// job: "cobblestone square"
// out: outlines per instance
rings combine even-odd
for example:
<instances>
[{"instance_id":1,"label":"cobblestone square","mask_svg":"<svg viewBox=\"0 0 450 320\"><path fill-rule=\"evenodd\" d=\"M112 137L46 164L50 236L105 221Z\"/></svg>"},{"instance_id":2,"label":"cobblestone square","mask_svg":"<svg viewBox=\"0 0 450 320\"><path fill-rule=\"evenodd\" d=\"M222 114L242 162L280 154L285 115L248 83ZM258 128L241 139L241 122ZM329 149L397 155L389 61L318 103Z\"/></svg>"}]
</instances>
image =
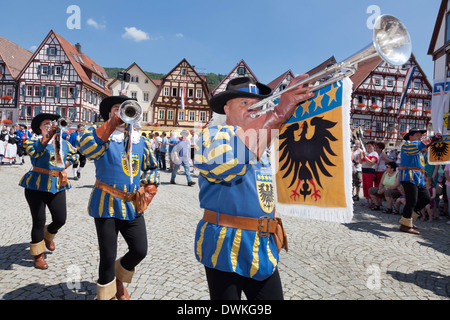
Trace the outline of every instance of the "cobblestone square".
<instances>
[{"instance_id":1,"label":"cobblestone square","mask_svg":"<svg viewBox=\"0 0 450 320\"><path fill-rule=\"evenodd\" d=\"M399 217L364 208L357 201L353 220L346 224L282 217L289 241L289 251L281 253L279 268L286 300L450 300L450 226L446 216L434 222L416 222L422 234L417 236L400 232L398 223ZM26 165L0 166L1 221L0 244L0 299L5 300L39 299L44 300L94 300L96 293L96 283L99 258L94 222L87 212L87 206L91 190L95 181L94 165L90 161L82 171L81 180L73 181L71 168L67 171L73 187L67 193L68 218L66 224L55 237L56 251L47 253L46 260L49 266L47 270L35 270L29 250L31 227L31 216L22 188L17 185L25 172L31 168L28 157ZM178 174L175 186L169 183L171 173L161 172L161 187L145 214L149 247L147 256L137 268L133 281L127 288L133 300L210 300L203 266L196 261L194 254L194 235L197 224L202 215L198 199L198 185L187 187L185 176ZM119 235L118 257L126 253L126 244Z\"/></svg>"}]
</instances>

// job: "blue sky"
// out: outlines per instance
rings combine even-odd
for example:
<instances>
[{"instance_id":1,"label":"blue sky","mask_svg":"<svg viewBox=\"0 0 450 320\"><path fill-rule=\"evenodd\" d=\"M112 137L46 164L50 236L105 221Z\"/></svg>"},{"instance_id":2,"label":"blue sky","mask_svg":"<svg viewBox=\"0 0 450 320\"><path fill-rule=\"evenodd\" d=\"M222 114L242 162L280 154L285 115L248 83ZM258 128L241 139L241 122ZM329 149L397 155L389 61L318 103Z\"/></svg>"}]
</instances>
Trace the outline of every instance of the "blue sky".
<instances>
[{"instance_id":1,"label":"blue sky","mask_svg":"<svg viewBox=\"0 0 450 320\"><path fill-rule=\"evenodd\" d=\"M334 55L337 61L341 61L371 43L372 31L366 25L373 19L374 11L367 12L369 6L376 6L382 14L390 14L399 18L407 27L411 35L414 54L431 83L433 78L433 61L427 53L441 0L219 0L132 0L124 1L108 0L66 0L12 1L0 0L2 11L0 22L0 35L31 51L40 44L47 34L52 29L73 44L80 42L83 51L103 67L127 67L135 62L145 70L160 73L167 73L184 58L199 71L226 74L243 58L261 82L268 83L290 68L295 74L304 73ZM73 11L67 12L69 5L77 5L80 10L80 29L69 29L67 23L73 16Z\"/></svg>"}]
</instances>

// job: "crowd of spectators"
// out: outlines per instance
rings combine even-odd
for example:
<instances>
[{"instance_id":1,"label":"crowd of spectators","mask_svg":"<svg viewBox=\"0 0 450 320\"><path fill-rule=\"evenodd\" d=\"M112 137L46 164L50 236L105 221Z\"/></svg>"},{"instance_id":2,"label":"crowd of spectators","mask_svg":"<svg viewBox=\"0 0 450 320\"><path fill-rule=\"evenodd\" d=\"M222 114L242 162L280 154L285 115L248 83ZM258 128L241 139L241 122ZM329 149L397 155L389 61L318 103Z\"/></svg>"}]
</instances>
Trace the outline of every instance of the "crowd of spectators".
<instances>
[{"instance_id":1,"label":"crowd of spectators","mask_svg":"<svg viewBox=\"0 0 450 320\"><path fill-rule=\"evenodd\" d=\"M361 204L367 207L374 211L379 211L386 214L390 214L399 215L405 203L405 193L399 180L400 152L396 148L386 152L384 143L372 141L367 142L363 148L358 140L353 146L352 154L351 154L353 165L353 201L360 201L360 192L362 187L365 203ZM450 187L447 189L450 184L450 165L432 165L428 163L427 149L423 149L422 155L425 162L426 180L426 185L432 199L430 203L420 212L421 220L430 222L440 220L442 216L446 216L450 215L448 209L448 200L450 191Z\"/></svg>"}]
</instances>

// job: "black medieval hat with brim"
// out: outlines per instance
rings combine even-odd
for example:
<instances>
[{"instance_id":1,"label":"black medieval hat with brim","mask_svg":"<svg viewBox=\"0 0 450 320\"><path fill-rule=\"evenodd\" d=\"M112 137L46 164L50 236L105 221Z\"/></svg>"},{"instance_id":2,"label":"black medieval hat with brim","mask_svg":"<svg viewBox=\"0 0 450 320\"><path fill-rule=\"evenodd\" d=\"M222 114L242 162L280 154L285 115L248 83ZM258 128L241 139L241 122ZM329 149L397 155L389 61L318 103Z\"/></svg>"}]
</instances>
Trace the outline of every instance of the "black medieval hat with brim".
<instances>
[{"instance_id":1,"label":"black medieval hat with brim","mask_svg":"<svg viewBox=\"0 0 450 320\"><path fill-rule=\"evenodd\" d=\"M100 113L103 119L106 121L109 119L109 114L113 106L117 104L121 104L126 101L129 100L136 100L138 99L130 98L124 95L119 95L121 96L111 96L104 98L100 104Z\"/></svg>"},{"instance_id":2,"label":"black medieval hat with brim","mask_svg":"<svg viewBox=\"0 0 450 320\"><path fill-rule=\"evenodd\" d=\"M60 115L48 113L40 113L32 119L31 126L32 130L35 134L40 135L41 133L40 126L42 122L42 121L47 120L55 121L59 119L60 117Z\"/></svg>"},{"instance_id":3,"label":"black medieval hat with brim","mask_svg":"<svg viewBox=\"0 0 450 320\"><path fill-rule=\"evenodd\" d=\"M408 132L408 133L404 135L403 139L407 141L409 141L411 135L415 135L413 134L420 132L422 135L427 132L425 129L422 129L414 128L412 129Z\"/></svg>"},{"instance_id":4,"label":"black medieval hat with brim","mask_svg":"<svg viewBox=\"0 0 450 320\"><path fill-rule=\"evenodd\" d=\"M248 77L238 77L240 78L235 78L229 81L227 85L226 90L213 96L210 101L210 106L213 111L219 114L225 114L224 107L228 100L241 97L257 98L262 99L269 97L272 93L272 89L264 84L257 82L252 78Z\"/></svg>"}]
</instances>

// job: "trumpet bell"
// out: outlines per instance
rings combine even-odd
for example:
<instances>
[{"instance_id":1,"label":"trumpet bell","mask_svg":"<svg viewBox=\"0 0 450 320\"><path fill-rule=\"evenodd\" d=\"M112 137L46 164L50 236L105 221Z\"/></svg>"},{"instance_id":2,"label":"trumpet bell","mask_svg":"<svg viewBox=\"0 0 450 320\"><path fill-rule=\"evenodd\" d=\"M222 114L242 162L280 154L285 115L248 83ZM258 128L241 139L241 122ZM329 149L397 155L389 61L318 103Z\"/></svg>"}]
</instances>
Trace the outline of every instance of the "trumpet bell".
<instances>
[{"instance_id":1,"label":"trumpet bell","mask_svg":"<svg viewBox=\"0 0 450 320\"><path fill-rule=\"evenodd\" d=\"M65 129L70 126L71 122L70 120L62 117L61 117L57 120L57 124L61 129Z\"/></svg>"},{"instance_id":2,"label":"trumpet bell","mask_svg":"<svg viewBox=\"0 0 450 320\"><path fill-rule=\"evenodd\" d=\"M381 58L391 65L395 65L397 66L405 64L410 58L412 51L412 45L410 36L406 28L400 20L393 16L389 15L381 15L376 19L373 31L373 43Z\"/></svg>"},{"instance_id":3,"label":"trumpet bell","mask_svg":"<svg viewBox=\"0 0 450 320\"><path fill-rule=\"evenodd\" d=\"M143 110L141 106L134 100L127 100L120 105L119 110L119 115L122 120L123 121L128 124L134 124L140 121L143 115Z\"/></svg>"}]
</instances>

